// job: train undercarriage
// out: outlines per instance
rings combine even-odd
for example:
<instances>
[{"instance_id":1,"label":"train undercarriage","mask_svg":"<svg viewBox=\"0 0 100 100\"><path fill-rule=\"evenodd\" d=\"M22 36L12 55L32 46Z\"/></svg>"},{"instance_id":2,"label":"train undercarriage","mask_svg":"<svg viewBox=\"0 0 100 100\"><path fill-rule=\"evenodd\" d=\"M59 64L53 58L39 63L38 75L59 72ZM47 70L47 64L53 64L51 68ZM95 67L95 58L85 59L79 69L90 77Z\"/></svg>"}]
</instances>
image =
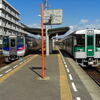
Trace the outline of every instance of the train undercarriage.
<instances>
[{"instance_id":1,"label":"train undercarriage","mask_svg":"<svg viewBox=\"0 0 100 100\"><path fill-rule=\"evenodd\" d=\"M80 59L76 59L76 63L77 62L83 67L87 67L85 66L92 65L94 67L99 66L100 65L99 60L99 59L91 57L86 57L88 58Z\"/></svg>"}]
</instances>

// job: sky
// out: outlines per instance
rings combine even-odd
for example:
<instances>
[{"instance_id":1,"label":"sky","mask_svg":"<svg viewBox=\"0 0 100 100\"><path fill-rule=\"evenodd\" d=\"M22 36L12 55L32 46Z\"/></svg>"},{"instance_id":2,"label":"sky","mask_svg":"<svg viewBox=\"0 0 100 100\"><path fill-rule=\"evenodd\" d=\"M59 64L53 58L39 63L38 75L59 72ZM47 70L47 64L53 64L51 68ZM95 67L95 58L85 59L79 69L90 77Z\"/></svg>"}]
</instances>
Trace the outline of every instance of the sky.
<instances>
[{"instance_id":1,"label":"sky","mask_svg":"<svg viewBox=\"0 0 100 100\"><path fill-rule=\"evenodd\" d=\"M100 25L100 0L48 0L48 5L49 9L63 9L64 13L63 14L63 23L61 25L57 25L58 27L63 26L69 26L74 27L85 26L87 27L92 26L96 28L97 26L99 29ZM5 0L7 1L13 6L21 13L20 18L21 16L21 22L31 27L39 27L40 25L40 17L38 16L40 13L40 4L44 1L42 0Z\"/></svg>"}]
</instances>

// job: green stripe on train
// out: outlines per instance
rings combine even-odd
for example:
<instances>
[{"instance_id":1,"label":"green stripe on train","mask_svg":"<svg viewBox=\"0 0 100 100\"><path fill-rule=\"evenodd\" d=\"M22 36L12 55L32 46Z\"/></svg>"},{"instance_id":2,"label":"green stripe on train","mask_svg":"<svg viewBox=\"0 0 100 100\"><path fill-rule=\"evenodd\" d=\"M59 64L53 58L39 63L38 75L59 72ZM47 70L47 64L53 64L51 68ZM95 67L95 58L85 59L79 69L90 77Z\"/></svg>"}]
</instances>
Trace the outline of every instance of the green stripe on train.
<instances>
[{"instance_id":1,"label":"green stripe on train","mask_svg":"<svg viewBox=\"0 0 100 100\"><path fill-rule=\"evenodd\" d=\"M94 56L94 35L87 35L87 56Z\"/></svg>"},{"instance_id":2,"label":"green stripe on train","mask_svg":"<svg viewBox=\"0 0 100 100\"><path fill-rule=\"evenodd\" d=\"M74 52L85 52L85 47L74 47Z\"/></svg>"}]
</instances>

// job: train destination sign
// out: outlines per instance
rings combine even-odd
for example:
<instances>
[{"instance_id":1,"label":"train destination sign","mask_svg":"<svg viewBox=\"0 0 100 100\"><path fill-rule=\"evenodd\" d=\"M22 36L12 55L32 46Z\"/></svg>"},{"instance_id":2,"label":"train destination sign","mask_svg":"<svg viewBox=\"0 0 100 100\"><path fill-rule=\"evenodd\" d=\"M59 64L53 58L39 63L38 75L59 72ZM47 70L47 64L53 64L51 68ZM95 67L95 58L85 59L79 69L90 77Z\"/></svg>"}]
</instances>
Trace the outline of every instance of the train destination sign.
<instances>
[{"instance_id":1,"label":"train destination sign","mask_svg":"<svg viewBox=\"0 0 100 100\"><path fill-rule=\"evenodd\" d=\"M52 9L48 10L44 10L44 24L47 25L55 25L62 24L63 10L61 9L55 9L51 10Z\"/></svg>"}]
</instances>

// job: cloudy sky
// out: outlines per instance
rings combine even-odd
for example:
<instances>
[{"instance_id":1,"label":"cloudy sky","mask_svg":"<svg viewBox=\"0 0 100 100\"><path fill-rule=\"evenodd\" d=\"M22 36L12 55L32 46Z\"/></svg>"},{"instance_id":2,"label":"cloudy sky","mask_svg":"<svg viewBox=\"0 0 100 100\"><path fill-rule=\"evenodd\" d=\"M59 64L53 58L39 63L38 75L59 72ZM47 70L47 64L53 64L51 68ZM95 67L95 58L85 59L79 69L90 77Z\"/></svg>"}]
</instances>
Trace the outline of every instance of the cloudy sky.
<instances>
[{"instance_id":1,"label":"cloudy sky","mask_svg":"<svg viewBox=\"0 0 100 100\"><path fill-rule=\"evenodd\" d=\"M100 0L48 0L49 5L49 9L63 9L64 11L63 19L63 23L62 25L58 25L59 27L62 26L90 26L94 27L92 26L99 27L100 25L99 26L100 22ZM20 11L21 15L21 22L23 22L23 23L33 27L40 27L40 17L38 16L40 13L40 3L44 0L6 0L10 3L19 11Z\"/></svg>"}]
</instances>

